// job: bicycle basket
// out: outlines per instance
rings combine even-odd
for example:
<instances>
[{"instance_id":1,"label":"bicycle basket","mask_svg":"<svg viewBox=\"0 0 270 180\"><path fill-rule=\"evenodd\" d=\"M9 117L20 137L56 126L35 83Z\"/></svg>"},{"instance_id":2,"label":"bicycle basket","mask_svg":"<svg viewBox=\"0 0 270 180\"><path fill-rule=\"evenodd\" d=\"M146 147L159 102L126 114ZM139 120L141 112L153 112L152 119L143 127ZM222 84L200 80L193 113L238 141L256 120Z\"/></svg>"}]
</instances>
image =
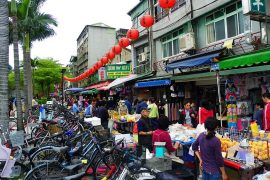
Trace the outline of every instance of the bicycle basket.
<instances>
[{"instance_id":1,"label":"bicycle basket","mask_svg":"<svg viewBox=\"0 0 270 180\"><path fill-rule=\"evenodd\" d=\"M53 124L48 126L48 130L51 134L55 134L63 132L62 131L62 130L59 126L58 124Z\"/></svg>"}]
</instances>

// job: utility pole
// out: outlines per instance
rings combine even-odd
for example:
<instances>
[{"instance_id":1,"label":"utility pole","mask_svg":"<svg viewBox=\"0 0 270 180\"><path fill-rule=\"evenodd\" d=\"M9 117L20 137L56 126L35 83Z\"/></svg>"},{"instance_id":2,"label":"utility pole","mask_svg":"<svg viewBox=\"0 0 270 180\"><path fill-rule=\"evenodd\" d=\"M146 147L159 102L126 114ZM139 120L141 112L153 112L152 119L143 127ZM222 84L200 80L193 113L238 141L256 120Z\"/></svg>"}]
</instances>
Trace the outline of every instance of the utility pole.
<instances>
[{"instance_id":1,"label":"utility pole","mask_svg":"<svg viewBox=\"0 0 270 180\"><path fill-rule=\"evenodd\" d=\"M153 70L153 64L154 60L153 55L154 54L153 51L153 46L154 44L153 39L153 35L152 28L151 26L148 30L148 36L149 50L149 54L150 68L150 72L154 71ZM153 0L148 0L149 11L149 15L154 16L154 7Z\"/></svg>"},{"instance_id":2,"label":"utility pole","mask_svg":"<svg viewBox=\"0 0 270 180\"><path fill-rule=\"evenodd\" d=\"M62 68L64 69L61 69L62 79L62 107L64 104L64 74L66 70L67 69Z\"/></svg>"}]
</instances>

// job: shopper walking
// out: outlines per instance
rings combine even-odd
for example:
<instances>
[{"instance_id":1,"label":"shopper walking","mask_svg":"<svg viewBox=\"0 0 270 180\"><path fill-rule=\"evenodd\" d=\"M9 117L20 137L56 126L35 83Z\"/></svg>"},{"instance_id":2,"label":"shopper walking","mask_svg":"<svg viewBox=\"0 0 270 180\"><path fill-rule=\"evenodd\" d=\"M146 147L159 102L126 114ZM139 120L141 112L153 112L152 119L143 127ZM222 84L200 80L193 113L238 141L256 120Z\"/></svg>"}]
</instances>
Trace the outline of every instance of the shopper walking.
<instances>
[{"instance_id":1,"label":"shopper walking","mask_svg":"<svg viewBox=\"0 0 270 180\"><path fill-rule=\"evenodd\" d=\"M72 112L76 114L78 114L80 111L78 105L78 101L74 101L74 102L72 106Z\"/></svg>"},{"instance_id":2,"label":"shopper walking","mask_svg":"<svg viewBox=\"0 0 270 180\"><path fill-rule=\"evenodd\" d=\"M149 111L150 109L149 118L152 124L154 129L157 129L158 125L157 118L158 120L159 116L158 108L155 102L155 100L153 97L149 99L149 103L148 107Z\"/></svg>"},{"instance_id":3,"label":"shopper walking","mask_svg":"<svg viewBox=\"0 0 270 180\"><path fill-rule=\"evenodd\" d=\"M128 110L128 113L131 114L132 112L132 104L129 100L128 97L125 97L125 104Z\"/></svg>"},{"instance_id":4,"label":"shopper walking","mask_svg":"<svg viewBox=\"0 0 270 180\"><path fill-rule=\"evenodd\" d=\"M180 114L179 123L185 125L183 124L196 128L197 124L196 119L196 114L191 107L191 104L189 100L184 100L184 109L180 110Z\"/></svg>"},{"instance_id":5,"label":"shopper walking","mask_svg":"<svg viewBox=\"0 0 270 180\"><path fill-rule=\"evenodd\" d=\"M206 120L204 125L207 131L208 132L201 133L195 142L193 143L192 148L198 158L200 162L200 168L202 168L202 179L205 180L227 180L227 175L224 168L224 162L221 151L221 143L219 139L215 136L215 131L218 125L217 119L211 118L206 119Z\"/></svg>"},{"instance_id":6,"label":"shopper walking","mask_svg":"<svg viewBox=\"0 0 270 180\"><path fill-rule=\"evenodd\" d=\"M94 117L97 116L97 110L96 106L97 102L96 99L92 99L91 103L85 110L85 114L86 116L90 116Z\"/></svg>"},{"instance_id":7,"label":"shopper walking","mask_svg":"<svg viewBox=\"0 0 270 180\"><path fill-rule=\"evenodd\" d=\"M101 101L103 102L100 102L100 105L97 109L97 117L101 119L101 124L106 130L108 127L108 120L109 116L108 111L105 106L105 101Z\"/></svg>"},{"instance_id":8,"label":"shopper walking","mask_svg":"<svg viewBox=\"0 0 270 180\"><path fill-rule=\"evenodd\" d=\"M270 129L270 93L264 93L262 96L262 100L263 100L265 104L264 108L263 119L263 126L265 131L269 131Z\"/></svg>"}]
</instances>

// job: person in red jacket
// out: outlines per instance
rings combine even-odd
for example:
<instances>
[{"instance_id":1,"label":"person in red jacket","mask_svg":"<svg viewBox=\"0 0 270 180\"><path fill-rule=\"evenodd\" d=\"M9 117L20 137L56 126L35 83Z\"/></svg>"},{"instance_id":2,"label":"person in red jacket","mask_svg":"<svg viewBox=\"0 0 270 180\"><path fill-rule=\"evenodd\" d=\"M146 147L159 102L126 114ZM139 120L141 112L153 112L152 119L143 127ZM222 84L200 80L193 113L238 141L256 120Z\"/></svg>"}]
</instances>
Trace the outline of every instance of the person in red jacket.
<instances>
[{"instance_id":1,"label":"person in red jacket","mask_svg":"<svg viewBox=\"0 0 270 180\"><path fill-rule=\"evenodd\" d=\"M270 93L264 93L262 96L262 100L264 101L265 105L263 115L263 126L265 131L270 131Z\"/></svg>"},{"instance_id":2,"label":"person in red jacket","mask_svg":"<svg viewBox=\"0 0 270 180\"><path fill-rule=\"evenodd\" d=\"M205 100L202 100L201 105L200 109L199 107L198 118L198 123L200 124L204 124L205 120L208 118L214 117L214 113L212 108L211 110L211 107L209 101Z\"/></svg>"}]
</instances>

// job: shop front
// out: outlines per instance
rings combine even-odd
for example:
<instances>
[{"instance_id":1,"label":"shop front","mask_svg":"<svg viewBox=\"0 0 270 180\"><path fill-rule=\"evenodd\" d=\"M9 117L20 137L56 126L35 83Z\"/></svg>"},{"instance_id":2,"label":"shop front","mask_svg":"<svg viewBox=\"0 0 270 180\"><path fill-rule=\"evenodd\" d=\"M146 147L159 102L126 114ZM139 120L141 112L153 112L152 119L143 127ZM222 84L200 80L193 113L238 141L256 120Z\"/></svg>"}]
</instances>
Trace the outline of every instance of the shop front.
<instances>
[{"instance_id":1,"label":"shop front","mask_svg":"<svg viewBox=\"0 0 270 180\"><path fill-rule=\"evenodd\" d=\"M270 82L269 78L270 74L270 67L269 63L270 59L270 53L268 49L267 49L240 56L237 56L223 60L218 63L218 68L221 81L225 82L225 101L227 105L227 115L226 119L228 123L229 127L237 127L238 130L248 129L248 126L253 119L253 115L256 110L255 105L259 103L263 105L262 98L262 93L269 92ZM262 123L259 125L262 126Z\"/></svg>"}]
</instances>

